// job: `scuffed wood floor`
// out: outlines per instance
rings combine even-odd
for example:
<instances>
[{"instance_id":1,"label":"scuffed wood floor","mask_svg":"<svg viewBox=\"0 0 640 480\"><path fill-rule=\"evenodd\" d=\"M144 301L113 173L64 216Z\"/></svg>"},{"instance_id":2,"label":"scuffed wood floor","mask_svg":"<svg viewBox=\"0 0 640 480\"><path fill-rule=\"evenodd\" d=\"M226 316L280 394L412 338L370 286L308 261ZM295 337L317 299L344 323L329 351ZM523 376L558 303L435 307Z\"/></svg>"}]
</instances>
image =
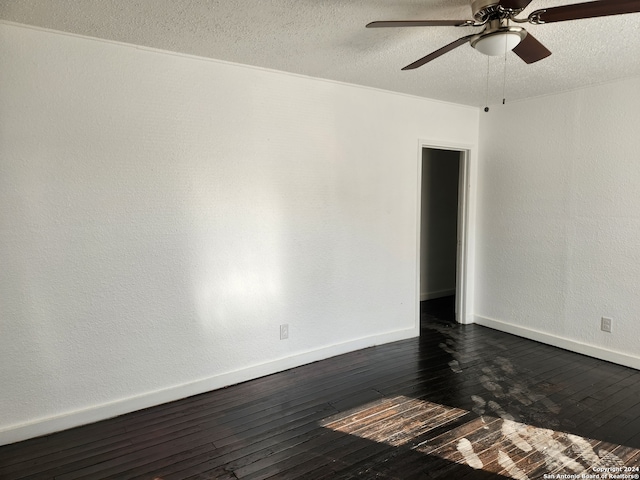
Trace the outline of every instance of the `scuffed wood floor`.
<instances>
[{"instance_id":1,"label":"scuffed wood floor","mask_svg":"<svg viewBox=\"0 0 640 480\"><path fill-rule=\"evenodd\" d=\"M245 383L83 427L0 448L0 479L144 479L148 480L201 479L456 479L513 478L518 479L598 477L610 473L640 476L640 372L478 326L459 326L451 322L451 298L423 303L422 338L365 349Z\"/></svg>"}]
</instances>

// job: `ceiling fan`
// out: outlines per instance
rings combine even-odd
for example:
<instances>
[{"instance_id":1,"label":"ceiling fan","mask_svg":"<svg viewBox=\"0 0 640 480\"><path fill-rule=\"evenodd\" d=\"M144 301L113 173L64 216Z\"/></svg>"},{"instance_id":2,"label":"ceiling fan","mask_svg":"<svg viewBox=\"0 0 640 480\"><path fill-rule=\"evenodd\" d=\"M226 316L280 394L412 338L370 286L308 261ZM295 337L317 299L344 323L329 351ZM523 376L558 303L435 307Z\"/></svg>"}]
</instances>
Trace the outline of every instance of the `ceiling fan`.
<instances>
[{"instance_id":1,"label":"ceiling fan","mask_svg":"<svg viewBox=\"0 0 640 480\"><path fill-rule=\"evenodd\" d=\"M466 43L470 43L472 47L487 55L503 55L510 49L525 62L530 65L551 55L550 51L521 26L511 26L509 22L539 24L640 12L640 0L600 0L540 9L533 12L526 18L516 18L533 0L473 0L471 4L474 20L420 20L398 21L377 21L367 24L367 28L394 27L449 26L462 27L484 27L481 32L465 36L402 68L402 70L415 69Z\"/></svg>"}]
</instances>

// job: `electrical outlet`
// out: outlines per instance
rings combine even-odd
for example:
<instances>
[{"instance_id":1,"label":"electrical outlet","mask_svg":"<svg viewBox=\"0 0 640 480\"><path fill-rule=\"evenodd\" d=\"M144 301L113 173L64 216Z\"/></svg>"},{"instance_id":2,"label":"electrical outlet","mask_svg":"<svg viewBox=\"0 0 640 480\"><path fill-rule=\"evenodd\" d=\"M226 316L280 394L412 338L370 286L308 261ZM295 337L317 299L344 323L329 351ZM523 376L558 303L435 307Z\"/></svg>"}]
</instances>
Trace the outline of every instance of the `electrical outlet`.
<instances>
[{"instance_id":1,"label":"electrical outlet","mask_svg":"<svg viewBox=\"0 0 640 480\"><path fill-rule=\"evenodd\" d=\"M288 339L289 335L289 328L288 324L284 324L280 325L280 339L283 340Z\"/></svg>"},{"instance_id":2,"label":"electrical outlet","mask_svg":"<svg viewBox=\"0 0 640 480\"><path fill-rule=\"evenodd\" d=\"M607 317L602 317L601 320L601 330L605 332L611 333L612 331L612 319Z\"/></svg>"}]
</instances>

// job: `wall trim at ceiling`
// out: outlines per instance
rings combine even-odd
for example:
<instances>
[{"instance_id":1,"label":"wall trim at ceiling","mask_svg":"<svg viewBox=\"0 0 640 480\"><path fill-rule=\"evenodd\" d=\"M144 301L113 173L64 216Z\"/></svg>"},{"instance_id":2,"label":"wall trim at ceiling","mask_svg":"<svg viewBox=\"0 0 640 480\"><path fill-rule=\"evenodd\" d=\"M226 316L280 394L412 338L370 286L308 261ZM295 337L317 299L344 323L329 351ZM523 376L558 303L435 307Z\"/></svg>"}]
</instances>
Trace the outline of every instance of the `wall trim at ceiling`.
<instances>
[{"instance_id":1,"label":"wall trim at ceiling","mask_svg":"<svg viewBox=\"0 0 640 480\"><path fill-rule=\"evenodd\" d=\"M243 68L276 74L312 80L326 83L350 87L400 96L434 103L447 105L470 110L479 111L480 107L458 103L391 90L354 83L307 75L272 68L264 67L197 55L129 43L115 40L107 39L26 24L0 19L0 25L5 25L13 27L29 29L59 35L71 37L93 41L146 51L157 54L188 58L189 59Z\"/></svg>"}]
</instances>

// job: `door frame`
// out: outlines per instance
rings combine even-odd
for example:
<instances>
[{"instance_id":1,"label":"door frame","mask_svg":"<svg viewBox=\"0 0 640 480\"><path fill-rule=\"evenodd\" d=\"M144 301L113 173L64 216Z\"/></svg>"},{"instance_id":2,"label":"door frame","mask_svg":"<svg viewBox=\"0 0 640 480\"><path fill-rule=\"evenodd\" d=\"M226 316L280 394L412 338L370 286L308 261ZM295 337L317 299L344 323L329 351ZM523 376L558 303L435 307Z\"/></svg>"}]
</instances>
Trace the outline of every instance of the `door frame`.
<instances>
[{"instance_id":1,"label":"door frame","mask_svg":"<svg viewBox=\"0 0 640 480\"><path fill-rule=\"evenodd\" d=\"M417 275L416 282L418 322L420 317L420 286L421 252L420 244L421 230L422 168L423 149L435 149L460 152L459 163L458 204L457 223L458 227L457 240L456 286L456 322L463 324L473 323L473 252L472 245L475 237L474 218L475 206L472 186L475 181L474 172L472 168L472 161L475 157L475 146L465 144L447 143L439 141L420 139L418 151L417 228Z\"/></svg>"}]
</instances>

